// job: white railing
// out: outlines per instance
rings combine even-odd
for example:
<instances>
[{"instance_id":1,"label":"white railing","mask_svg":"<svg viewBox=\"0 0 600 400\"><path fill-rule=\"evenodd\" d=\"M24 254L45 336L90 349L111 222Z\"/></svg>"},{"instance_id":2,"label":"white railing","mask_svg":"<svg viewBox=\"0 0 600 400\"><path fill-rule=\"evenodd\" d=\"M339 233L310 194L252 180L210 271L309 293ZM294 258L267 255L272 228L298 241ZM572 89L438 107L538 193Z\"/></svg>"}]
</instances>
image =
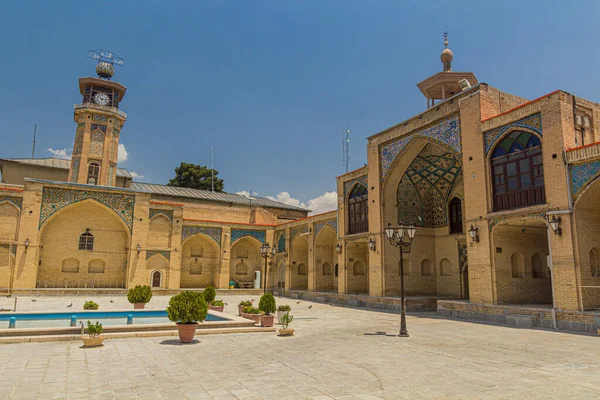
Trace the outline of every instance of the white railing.
<instances>
[{"instance_id":1,"label":"white railing","mask_svg":"<svg viewBox=\"0 0 600 400\"><path fill-rule=\"evenodd\" d=\"M74 106L74 110L91 109L102 111L105 111L114 113L120 116L125 119L127 118L127 114L119 109L114 107L104 106L92 103L84 103L80 104L75 104Z\"/></svg>"},{"instance_id":2,"label":"white railing","mask_svg":"<svg viewBox=\"0 0 600 400\"><path fill-rule=\"evenodd\" d=\"M568 163L571 164L595 158L600 158L600 142L599 142L571 149L566 150L566 158Z\"/></svg>"}]
</instances>

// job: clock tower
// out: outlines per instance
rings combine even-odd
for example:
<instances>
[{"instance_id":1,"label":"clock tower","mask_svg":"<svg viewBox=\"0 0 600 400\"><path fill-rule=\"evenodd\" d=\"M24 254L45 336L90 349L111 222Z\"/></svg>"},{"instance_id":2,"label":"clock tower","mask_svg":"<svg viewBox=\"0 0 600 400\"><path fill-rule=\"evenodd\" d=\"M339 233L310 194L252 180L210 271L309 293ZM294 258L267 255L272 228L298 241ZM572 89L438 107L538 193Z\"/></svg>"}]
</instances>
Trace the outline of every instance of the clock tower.
<instances>
[{"instance_id":1,"label":"clock tower","mask_svg":"<svg viewBox=\"0 0 600 400\"><path fill-rule=\"evenodd\" d=\"M69 182L105 186L115 186L116 178L119 138L121 130L128 116L119 109L119 104L126 92L126 87L117 82L110 80L114 73L114 68L112 62L100 61L96 67L97 77L86 77L78 79L80 92L83 97L81 104L74 105L74 120L77 124L76 132L69 175Z\"/></svg>"}]
</instances>

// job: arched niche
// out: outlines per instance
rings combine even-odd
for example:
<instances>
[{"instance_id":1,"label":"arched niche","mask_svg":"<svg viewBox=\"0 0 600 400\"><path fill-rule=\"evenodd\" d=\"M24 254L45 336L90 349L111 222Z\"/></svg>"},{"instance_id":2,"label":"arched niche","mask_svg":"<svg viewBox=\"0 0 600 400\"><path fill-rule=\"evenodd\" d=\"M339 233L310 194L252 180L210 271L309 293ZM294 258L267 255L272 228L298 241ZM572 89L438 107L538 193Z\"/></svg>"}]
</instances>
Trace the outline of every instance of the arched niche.
<instances>
[{"instance_id":1,"label":"arched niche","mask_svg":"<svg viewBox=\"0 0 600 400\"><path fill-rule=\"evenodd\" d=\"M220 249L216 242L210 237L202 233L199 233L186 239L182 245L181 254L182 254L181 261L180 288L204 288L208 286L218 286L220 261Z\"/></svg>"}]
</instances>

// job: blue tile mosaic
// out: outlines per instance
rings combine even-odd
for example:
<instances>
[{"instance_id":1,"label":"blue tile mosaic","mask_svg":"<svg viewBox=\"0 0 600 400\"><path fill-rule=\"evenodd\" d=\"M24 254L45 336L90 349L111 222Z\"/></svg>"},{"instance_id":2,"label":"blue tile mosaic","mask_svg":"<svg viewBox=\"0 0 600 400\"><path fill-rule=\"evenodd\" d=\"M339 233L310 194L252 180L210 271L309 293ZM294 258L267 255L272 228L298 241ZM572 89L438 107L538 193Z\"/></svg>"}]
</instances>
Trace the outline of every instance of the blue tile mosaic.
<instances>
[{"instance_id":1,"label":"blue tile mosaic","mask_svg":"<svg viewBox=\"0 0 600 400\"><path fill-rule=\"evenodd\" d=\"M232 244L239 239L245 236L250 236L256 238L261 243L266 243L266 232L264 231L251 230L241 229L232 229L231 234L231 244Z\"/></svg>"},{"instance_id":2,"label":"blue tile mosaic","mask_svg":"<svg viewBox=\"0 0 600 400\"><path fill-rule=\"evenodd\" d=\"M41 210L39 224L38 228L41 228L45 221L58 211L67 206L85 200L90 199L95 200L113 210L125 223L131 232L133 223L135 200L135 195L116 193L101 192L92 190L78 190L53 187L43 187Z\"/></svg>"},{"instance_id":3,"label":"blue tile mosaic","mask_svg":"<svg viewBox=\"0 0 600 400\"><path fill-rule=\"evenodd\" d=\"M169 251L150 250L146 251L146 260L150 259L152 256L157 255L161 255L167 259L168 260L170 260L170 251Z\"/></svg>"},{"instance_id":4,"label":"blue tile mosaic","mask_svg":"<svg viewBox=\"0 0 600 400\"><path fill-rule=\"evenodd\" d=\"M294 241L293 240L296 235L300 233L304 233L308 232L308 226L302 226L300 227L292 228L291 231L290 236L290 240Z\"/></svg>"},{"instance_id":5,"label":"blue tile mosaic","mask_svg":"<svg viewBox=\"0 0 600 400\"><path fill-rule=\"evenodd\" d=\"M5 201L11 203L20 209L22 208L22 198L18 197L6 196L0 196L0 203L5 202Z\"/></svg>"},{"instance_id":6,"label":"blue tile mosaic","mask_svg":"<svg viewBox=\"0 0 600 400\"><path fill-rule=\"evenodd\" d=\"M333 220L324 222L320 222L316 224L315 225L315 237L317 237L321 230L326 226L328 226L334 229L334 231L337 231L337 220Z\"/></svg>"},{"instance_id":7,"label":"blue tile mosaic","mask_svg":"<svg viewBox=\"0 0 600 400\"><path fill-rule=\"evenodd\" d=\"M221 247L221 240L222 228L210 227L185 226L184 226L182 229L182 242L188 238L193 236L197 234L203 234L208 236L214 240Z\"/></svg>"},{"instance_id":8,"label":"blue tile mosaic","mask_svg":"<svg viewBox=\"0 0 600 400\"><path fill-rule=\"evenodd\" d=\"M516 127L521 128L525 128L530 129L539 134L542 135L542 124L541 113L537 113L511 123L494 129L486 132L484 132L485 146L486 155L494 145L499 138L510 129Z\"/></svg>"},{"instance_id":9,"label":"blue tile mosaic","mask_svg":"<svg viewBox=\"0 0 600 400\"><path fill-rule=\"evenodd\" d=\"M166 217L171 221L173 220L173 211L171 210L153 209L149 209L149 219L151 219L157 215L162 215Z\"/></svg>"},{"instance_id":10,"label":"blue tile mosaic","mask_svg":"<svg viewBox=\"0 0 600 400\"><path fill-rule=\"evenodd\" d=\"M424 138L441 145L449 149L459 157L462 152L462 148L460 132L460 123L459 114L453 114L407 137L399 138L380 147L381 179L385 178L394 162L407 147L410 142L416 138Z\"/></svg>"},{"instance_id":11,"label":"blue tile mosaic","mask_svg":"<svg viewBox=\"0 0 600 400\"><path fill-rule=\"evenodd\" d=\"M600 161L594 161L592 162L569 166L569 173L571 184L572 196L574 200L582 191L586 187L595 179L600 175Z\"/></svg>"},{"instance_id":12,"label":"blue tile mosaic","mask_svg":"<svg viewBox=\"0 0 600 400\"><path fill-rule=\"evenodd\" d=\"M362 176L358 177L348 181L344 182L344 195L346 198L349 192L357 182L362 184L366 187L368 187L367 183L368 179L366 174Z\"/></svg>"}]
</instances>

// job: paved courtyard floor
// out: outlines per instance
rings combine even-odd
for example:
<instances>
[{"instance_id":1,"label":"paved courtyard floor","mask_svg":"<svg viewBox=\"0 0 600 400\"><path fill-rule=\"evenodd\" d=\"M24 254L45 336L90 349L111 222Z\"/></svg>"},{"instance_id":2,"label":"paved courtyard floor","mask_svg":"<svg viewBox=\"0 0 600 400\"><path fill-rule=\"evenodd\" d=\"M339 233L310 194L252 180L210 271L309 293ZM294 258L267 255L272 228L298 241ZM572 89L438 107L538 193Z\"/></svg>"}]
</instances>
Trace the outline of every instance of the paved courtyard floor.
<instances>
[{"instance_id":1,"label":"paved courtyard floor","mask_svg":"<svg viewBox=\"0 0 600 400\"><path fill-rule=\"evenodd\" d=\"M397 314L346 308L289 299L278 299L278 304L291 304L296 337L281 338L272 333L235 334L202 336L199 343L182 345L171 337L156 337L106 340L104 348L82 349L80 342L57 342L6 344L0 345L0 399L316 399L366 399L585 399L600 398L600 338L540 330L526 330L441 319L432 313L412 314L407 319L410 338L397 338L399 318ZM88 296L84 297L19 297L19 311L63 311L72 301L78 310L86 299L98 301L101 310L131 308L125 297ZM234 313L241 296L225 296L226 312ZM167 296L155 296L148 308L164 308L168 301ZM0 307L10 308L14 300L1 297Z\"/></svg>"}]
</instances>

